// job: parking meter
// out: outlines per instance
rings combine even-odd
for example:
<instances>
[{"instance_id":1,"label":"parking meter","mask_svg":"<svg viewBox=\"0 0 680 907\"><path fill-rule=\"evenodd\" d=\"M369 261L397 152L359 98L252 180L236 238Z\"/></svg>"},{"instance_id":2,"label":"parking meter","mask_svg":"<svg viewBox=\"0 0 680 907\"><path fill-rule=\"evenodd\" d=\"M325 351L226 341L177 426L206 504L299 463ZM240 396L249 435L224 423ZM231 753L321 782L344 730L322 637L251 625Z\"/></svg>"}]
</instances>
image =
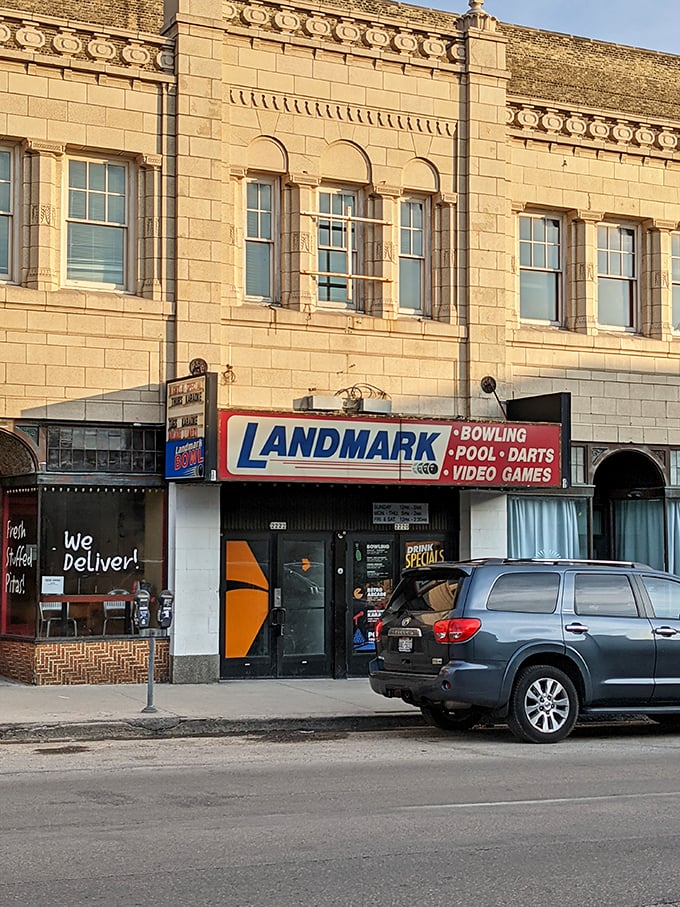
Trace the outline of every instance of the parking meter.
<instances>
[{"instance_id":1,"label":"parking meter","mask_svg":"<svg viewBox=\"0 0 680 907\"><path fill-rule=\"evenodd\" d=\"M139 588L134 594L134 598L133 602L134 610L133 620L139 630L148 629L150 624L150 593L145 589Z\"/></svg>"},{"instance_id":2,"label":"parking meter","mask_svg":"<svg viewBox=\"0 0 680 907\"><path fill-rule=\"evenodd\" d=\"M173 609L174 595L170 590L164 589L158 595L158 602L159 606L157 614L157 618L158 626L162 629L168 629L171 625L173 614Z\"/></svg>"}]
</instances>

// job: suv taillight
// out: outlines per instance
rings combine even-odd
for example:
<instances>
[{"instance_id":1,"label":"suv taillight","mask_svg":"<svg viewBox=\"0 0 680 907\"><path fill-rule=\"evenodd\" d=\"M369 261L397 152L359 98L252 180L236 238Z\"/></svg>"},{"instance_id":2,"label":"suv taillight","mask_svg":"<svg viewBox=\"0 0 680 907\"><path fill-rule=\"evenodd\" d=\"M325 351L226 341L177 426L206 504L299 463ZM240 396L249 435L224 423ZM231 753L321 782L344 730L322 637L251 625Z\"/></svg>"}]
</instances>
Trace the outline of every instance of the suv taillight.
<instances>
[{"instance_id":1,"label":"suv taillight","mask_svg":"<svg viewBox=\"0 0 680 907\"><path fill-rule=\"evenodd\" d=\"M383 620L379 619L376 623L374 627L374 638L376 642L379 640L382 630L383 624Z\"/></svg>"},{"instance_id":2,"label":"suv taillight","mask_svg":"<svg viewBox=\"0 0 680 907\"><path fill-rule=\"evenodd\" d=\"M479 619L467 618L457 618L435 621L433 628L435 641L444 644L462 642L469 640L481 628L481 622Z\"/></svg>"}]
</instances>

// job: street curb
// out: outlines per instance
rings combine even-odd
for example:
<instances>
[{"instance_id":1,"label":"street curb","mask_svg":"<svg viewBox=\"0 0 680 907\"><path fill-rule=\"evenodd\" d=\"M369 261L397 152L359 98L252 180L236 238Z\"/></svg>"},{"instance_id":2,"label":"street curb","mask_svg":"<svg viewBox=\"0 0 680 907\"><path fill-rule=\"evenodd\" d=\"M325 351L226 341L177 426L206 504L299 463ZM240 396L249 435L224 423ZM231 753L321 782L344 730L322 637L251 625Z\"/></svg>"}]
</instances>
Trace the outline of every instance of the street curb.
<instances>
[{"instance_id":1,"label":"street curb","mask_svg":"<svg viewBox=\"0 0 680 907\"><path fill-rule=\"evenodd\" d=\"M83 741L238 736L253 734L376 731L424 727L425 723L420 713L415 711L412 715L408 713L378 715L283 718L246 718L240 719L163 717L98 721L43 723L0 725L0 743L28 743L52 741Z\"/></svg>"}]
</instances>

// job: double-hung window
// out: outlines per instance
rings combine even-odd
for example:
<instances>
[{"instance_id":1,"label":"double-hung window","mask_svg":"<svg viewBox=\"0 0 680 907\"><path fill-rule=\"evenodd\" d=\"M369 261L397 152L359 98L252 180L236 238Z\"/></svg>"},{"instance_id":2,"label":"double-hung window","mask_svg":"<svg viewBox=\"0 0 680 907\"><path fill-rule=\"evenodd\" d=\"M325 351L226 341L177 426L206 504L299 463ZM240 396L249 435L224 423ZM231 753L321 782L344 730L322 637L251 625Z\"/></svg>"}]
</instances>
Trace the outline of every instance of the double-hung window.
<instances>
[{"instance_id":1,"label":"double-hung window","mask_svg":"<svg viewBox=\"0 0 680 907\"><path fill-rule=\"evenodd\" d=\"M352 275L358 274L358 246L361 223L352 219L358 216L356 193L342 189L320 191L319 196L318 233L317 239L318 249L318 298L320 303L340 305L350 308L359 308L357 297L361 281L353 280Z\"/></svg>"},{"instance_id":2,"label":"double-hung window","mask_svg":"<svg viewBox=\"0 0 680 907\"><path fill-rule=\"evenodd\" d=\"M6 149L0 149L0 278L8 278L10 274L10 266L12 250L13 217L12 188L12 156L10 151Z\"/></svg>"},{"instance_id":3,"label":"double-hung window","mask_svg":"<svg viewBox=\"0 0 680 907\"><path fill-rule=\"evenodd\" d=\"M559 322L560 312L562 280L561 223L558 218L540 215L523 215L519 217L520 300L520 318L538 320L554 323Z\"/></svg>"},{"instance_id":4,"label":"double-hung window","mask_svg":"<svg viewBox=\"0 0 680 907\"><path fill-rule=\"evenodd\" d=\"M426 221L427 213L425 199L403 199L400 205L400 243L399 266L399 311L422 315L426 313L428 283L426 279Z\"/></svg>"},{"instance_id":5,"label":"double-hung window","mask_svg":"<svg viewBox=\"0 0 680 907\"><path fill-rule=\"evenodd\" d=\"M680 234L675 233L671 235L671 268L672 276L671 280L672 286L672 327L674 331L680 331Z\"/></svg>"},{"instance_id":6,"label":"double-hung window","mask_svg":"<svg viewBox=\"0 0 680 907\"><path fill-rule=\"evenodd\" d=\"M246 184L246 229L245 252L245 296L265 301L272 301L275 297L275 261L277 248L276 239L276 181L256 178L248 180Z\"/></svg>"},{"instance_id":7,"label":"double-hung window","mask_svg":"<svg viewBox=\"0 0 680 907\"><path fill-rule=\"evenodd\" d=\"M636 317L637 293L636 234L635 228L614 224L600 224L597 229L598 261L598 320L600 324L631 330L635 327Z\"/></svg>"},{"instance_id":8,"label":"double-hung window","mask_svg":"<svg viewBox=\"0 0 680 907\"><path fill-rule=\"evenodd\" d=\"M71 159L68 163L68 203L66 264L67 280L75 282L84 282L110 288L125 289L128 282L129 216L128 183L129 179L128 168L125 163L90 159Z\"/></svg>"}]
</instances>

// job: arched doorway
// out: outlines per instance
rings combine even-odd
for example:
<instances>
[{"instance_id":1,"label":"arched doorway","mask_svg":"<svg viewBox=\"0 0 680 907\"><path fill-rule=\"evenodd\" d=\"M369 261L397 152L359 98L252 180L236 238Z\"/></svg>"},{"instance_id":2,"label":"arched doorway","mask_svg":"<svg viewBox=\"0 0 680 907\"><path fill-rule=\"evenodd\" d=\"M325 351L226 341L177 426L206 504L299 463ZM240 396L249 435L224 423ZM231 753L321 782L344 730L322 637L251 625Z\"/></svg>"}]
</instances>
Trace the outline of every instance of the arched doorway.
<instances>
[{"instance_id":1,"label":"arched doorway","mask_svg":"<svg viewBox=\"0 0 680 907\"><path fill-rule=\"evenodd\" d=\"M33 451L29 449L28 444L20 439L17 435L0 428L0 481L8 477L17 476L24 476L36 473L37 463Z\"/></svg>"},{"instance_id":2,"label":"arched doorway","mask_svg":"<svg viewBox=\"0 0 680 907\"><path fill-rule=\"evenodd\" d=\"M639 450L613 452L597 467L594 478L595 488L593 502L593 554L596 559L637 561L662 570L665 566L665 523L664 516L665 482L661 469L649 455Z\"/></svg>"}]
</instances>

